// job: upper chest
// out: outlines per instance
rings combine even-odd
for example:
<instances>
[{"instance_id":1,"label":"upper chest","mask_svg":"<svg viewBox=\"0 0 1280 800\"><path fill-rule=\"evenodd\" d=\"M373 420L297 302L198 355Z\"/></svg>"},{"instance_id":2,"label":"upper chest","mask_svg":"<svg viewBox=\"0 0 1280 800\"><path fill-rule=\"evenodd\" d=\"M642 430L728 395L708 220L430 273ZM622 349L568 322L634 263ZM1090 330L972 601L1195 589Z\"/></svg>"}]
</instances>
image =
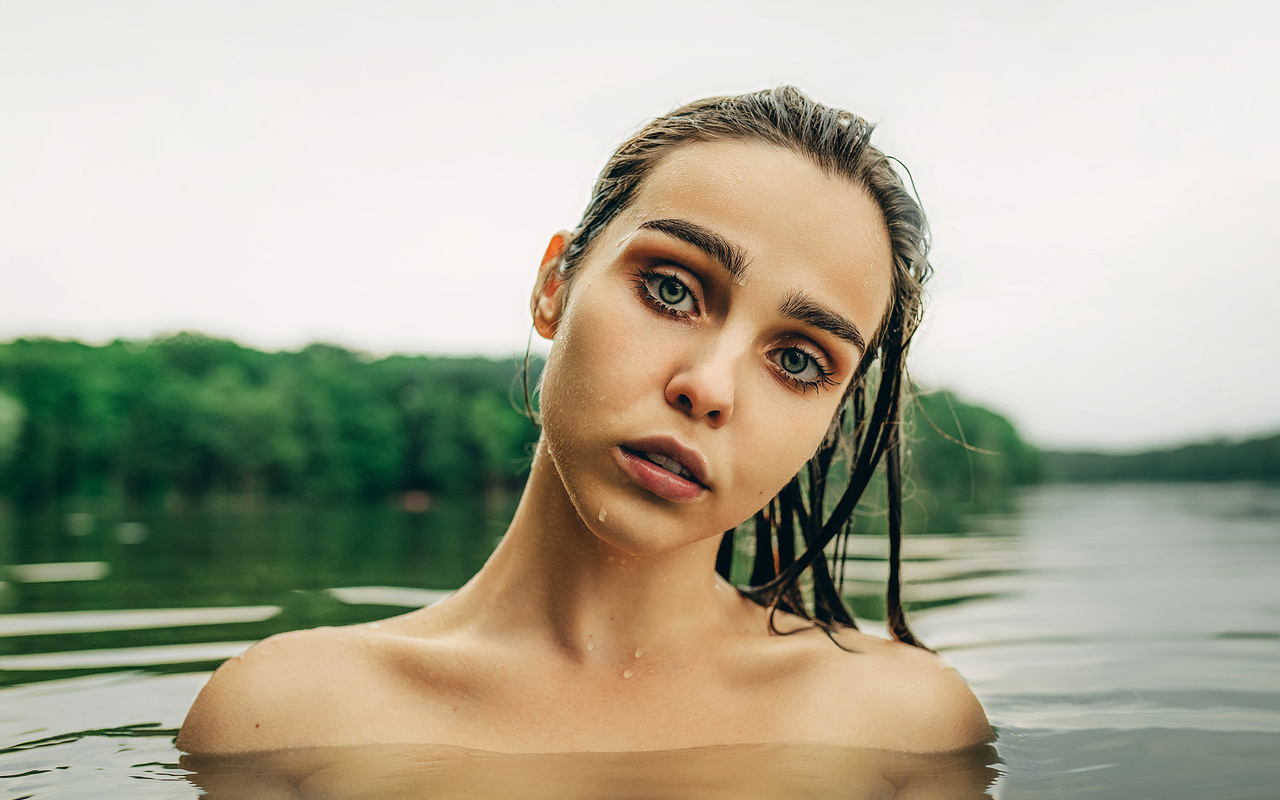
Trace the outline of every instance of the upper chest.
<instances>
[{"instance_id":1,"label":"upper chest","mask_svg":"<svg viewBox=\"0 0 1280 800\"><path fill-rule=\"evenodd\" d=\"M667 660L645 655L602 663L580 663L512 651L441 647L429 642L391 641L372 648L360 662L360 675L346 678L364 689L336 714L351 718L360 742L427 742L501 751L648 750L750 742L845 740L861 726L873 731L871 720L835 711L849 706L847 695L858 688L847 685L842 653L824 638L822 642L787 641L780 647L739 647L691 660Z\"/></svg>"}]
</instances>

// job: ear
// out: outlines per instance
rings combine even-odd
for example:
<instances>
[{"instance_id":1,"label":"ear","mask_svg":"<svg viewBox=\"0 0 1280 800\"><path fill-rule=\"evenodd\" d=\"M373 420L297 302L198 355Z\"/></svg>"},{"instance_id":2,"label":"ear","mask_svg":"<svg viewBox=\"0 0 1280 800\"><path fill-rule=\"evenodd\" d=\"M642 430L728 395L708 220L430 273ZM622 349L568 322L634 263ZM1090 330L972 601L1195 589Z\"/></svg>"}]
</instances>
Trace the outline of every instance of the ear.
<instances>
[{"instance_id":1,"label":"ear","mask_svg":"<svg viewBox=\"0 0 1280 800\"><path fill-rule=\"evenodd\" d=\"M561 231L552 236L540 265L537 279L531 299L531 309L534 325L539 335L548 340L553 339L562 311L566 281L560 270L563 254L571 235L568 231Z\"/></svg>"}]
</instances>

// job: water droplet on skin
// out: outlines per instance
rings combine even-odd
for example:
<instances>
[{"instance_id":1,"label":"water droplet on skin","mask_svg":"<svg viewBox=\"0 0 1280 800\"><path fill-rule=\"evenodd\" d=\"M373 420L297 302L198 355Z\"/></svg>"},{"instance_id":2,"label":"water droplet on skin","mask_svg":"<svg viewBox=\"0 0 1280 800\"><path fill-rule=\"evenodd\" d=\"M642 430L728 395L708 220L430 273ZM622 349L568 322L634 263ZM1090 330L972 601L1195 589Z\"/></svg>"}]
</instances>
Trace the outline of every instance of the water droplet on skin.
<instances>
[{"instance_id":1,"label":"water droplet on skin","mask_svg":"<svg viewBox=\"0 0 1280 800\"><path fill-rule=\"evenodd\" d=\"M635 671L631 669L626 669L622 674L623 678L626 679L633 677Z\"/></svg>"},{"instance_id":2,"label":"water droplet on skin","mask_svg":"<svg viewBox=\"0 0 1280 800\"><path fill-rule=\"evenodd\" d=\"M643 656L643 652L644 652L642 648L638 648L635 652L635 658L639 659Z\"/></svg>"},{"instance_id":3,"label":"water droplet on skin","mask_svg":"<svg viewBox=\"0 0 1280 800\"><path fill-rule=\"evenodd\" d=\"M380 627L380 623L376 622L371 622L373 623L369 623L369 628L372 629L376 629Z\"/></svg>"},{"instance_id":4,"label":"water droplet on skin","mask_svg":"<svg viewBox=\"0 0 1280 800\"><path fill-rule=\"evenodd\" d=\"M586 648L588 652L593 651L594 649L594 643L592 642L588 642Z\"/></svg>"},{"instance_id":5,"label":"water droplet on skin","mask_svg":"<svg viewBox=\"0 0 1280 800\"><path fill-rule=\"evenodd\" d=\"M599 515L599 521L603 522L606 519L607 513L606 509L601 508Z\"/></svg>"}]
</instances>

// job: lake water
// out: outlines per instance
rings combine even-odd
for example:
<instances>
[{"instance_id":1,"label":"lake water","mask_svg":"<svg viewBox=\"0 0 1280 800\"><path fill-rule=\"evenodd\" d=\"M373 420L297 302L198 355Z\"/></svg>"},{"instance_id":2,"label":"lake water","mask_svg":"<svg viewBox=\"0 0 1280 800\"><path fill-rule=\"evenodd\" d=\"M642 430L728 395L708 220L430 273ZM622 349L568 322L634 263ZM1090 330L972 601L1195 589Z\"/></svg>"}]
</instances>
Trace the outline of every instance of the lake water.
<instances>
[{"instance_id":1,"label":"lake water","mask_svg":"<svg viewBox=\"0 0 1280 800\"><path fill-rule=\"evenodd\" d=\"M999 733L995 752L923 767L893 755L848 750L799 754L784 747L704 749L667 754L513 757L474 753L365 751L340 755L328 796L410 796L639 797L892 796L894 770L954 775L955 785L979 780L979 788L928 796L989 795L1000 798L1277 798L1280 786L1280 486L1232 485L1047 486L1025 492L1008 514L966 517L962 531L907 540L906 597L920 606L912 618L916 631L969 679ZM475 501L427 510L248 511L129 516L65 509L31 518L0 517L0 798L193 798L201 796L187 766L208 771L181 758L172 741L187 708L214 665L266 635L295 628L373 620L433 601L474 573L498 539L511 509L509 503ZM884 541L869 537L854 543L848 590L855 595L879 594ZM242 782L269 772L259 763L232 769ZM245 787L210 797L257 795Z\"/></svg>"}]
</instances>

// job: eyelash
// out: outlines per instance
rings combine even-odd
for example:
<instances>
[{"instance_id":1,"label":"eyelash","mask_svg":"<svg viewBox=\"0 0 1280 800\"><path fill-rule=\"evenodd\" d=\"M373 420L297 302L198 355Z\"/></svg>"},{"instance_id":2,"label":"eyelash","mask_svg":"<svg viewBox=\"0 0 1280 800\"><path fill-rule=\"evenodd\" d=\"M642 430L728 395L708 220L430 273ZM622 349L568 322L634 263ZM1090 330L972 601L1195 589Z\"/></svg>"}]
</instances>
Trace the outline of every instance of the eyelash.
<instances>
[{"instance_id":1,"label":"eyelash","mask_svg":"<svg viewBox=\"0 0 1280 800\"><path fill-rule=\"evenodd\" d=\"M676 309L665 303L658 297L650 287L650 282L656 279L672 279L679 283L685 290L696 306L700 305L697 296L684 280L675 274L656 270L639 270L632 283L640 299L656 312L678 319L687 320L694 318L690 313Z\"/></svg>"},{"instance_id":2,"label":"eyelash","mask_svg":"<svg viewBox=\"0 0 1280 800\"><path fill-rule=\"evenodd\" d=\"M693 319L690 313L673 308L658 298L650 287L650 282L656 279L672 279L678 282L698 306L697 296L684 280L672 273L652 269L642 270L638 271L631 282L640 299L657 313L677 319L686 320ZM825 358L807 348L794 345L790 345L770 351L770 356L785 350L794 349L799 351L812 361L819 373L817 378L810 380L800 379L782 369L771 357L770 362L779 378L803 394L811 389L820 392L824 389L837 383L832 377L832 371Z\"/></svg>"},{"instance_id":3,"label":"eyelash","mask_svg":"<svg viewBox=\"0 0 1280 800\"><path fill-rule=\"evenodd\" d=\"M781 379L803 392L813 389L820 392L827 387L836 385L837 381L833 379L831 369L824 358L806 348L790 345L786 347L775 349L771 354L790 349L798 350L811 360L818 372L818 377L811 380L802 380L787 372L770 359Z\"/></svg>"}]
</instances>

